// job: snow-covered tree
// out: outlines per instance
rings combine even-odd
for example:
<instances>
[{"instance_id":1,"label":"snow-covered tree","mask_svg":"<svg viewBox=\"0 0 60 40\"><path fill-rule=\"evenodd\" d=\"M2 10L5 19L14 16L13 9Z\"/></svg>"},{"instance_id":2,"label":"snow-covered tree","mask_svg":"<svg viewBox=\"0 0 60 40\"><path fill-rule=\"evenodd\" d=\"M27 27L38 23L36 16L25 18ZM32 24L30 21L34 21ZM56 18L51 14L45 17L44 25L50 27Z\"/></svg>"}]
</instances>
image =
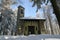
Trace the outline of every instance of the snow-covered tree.
<instances>
[{"instance_id":1,"label":"snow-covered tree","mask_svg":"<svg viewBox=\"0 0 60 40\"><path fill-rule=\"evenodd\" d=\"M0 23L0 33L1 35L5 34L6 36L6 34L10 35L15 33L16 29L16 25L14 12L13 12L11 8L10 10L10 6L17 3L16 0L12 1L14 0L1 0L0 7L1 8L0 11L2 15L1 14L2 18L1 16L2 20Z\"/></svg>"}]
</instances>

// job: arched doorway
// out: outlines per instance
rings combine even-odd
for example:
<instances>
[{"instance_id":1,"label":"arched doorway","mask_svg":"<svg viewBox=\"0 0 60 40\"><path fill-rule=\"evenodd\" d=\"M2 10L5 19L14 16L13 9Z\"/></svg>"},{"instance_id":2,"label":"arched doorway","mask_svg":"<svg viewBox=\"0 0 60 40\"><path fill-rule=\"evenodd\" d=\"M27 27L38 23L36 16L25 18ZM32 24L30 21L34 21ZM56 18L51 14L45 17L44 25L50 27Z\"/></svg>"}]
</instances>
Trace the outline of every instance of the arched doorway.
<instances>
[{"instance_id":1,"label":"arched doorway","mask_svg":"<svg viewBox=\"0 0 60 40\"><path fill-rule=\"evenodd\" d=\"M28 26L28 34L35 34L35 26Z\"/></svg>"}]
</instances>

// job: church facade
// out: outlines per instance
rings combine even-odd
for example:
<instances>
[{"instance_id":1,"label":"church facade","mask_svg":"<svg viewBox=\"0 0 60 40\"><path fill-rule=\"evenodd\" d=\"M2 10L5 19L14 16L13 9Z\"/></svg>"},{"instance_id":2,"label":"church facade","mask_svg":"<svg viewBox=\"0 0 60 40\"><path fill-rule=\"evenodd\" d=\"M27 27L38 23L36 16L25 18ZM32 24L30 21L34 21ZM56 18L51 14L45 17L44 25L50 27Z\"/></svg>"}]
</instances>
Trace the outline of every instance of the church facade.
<instances>
[{"instance_id":1,"label":"church facade","mask_svg":"<svg viewBox=\"0 0 60 40\"><path fill-rule=\"evenodd\" d=\"M17 20L17 34L21 35L21 34L25 35L36 34L45 34L45 30L44 25L45 19L41 19L36 17L24 17L24 12L25 8L21 6L18 7Z\"/></svg>"}]
</instances>

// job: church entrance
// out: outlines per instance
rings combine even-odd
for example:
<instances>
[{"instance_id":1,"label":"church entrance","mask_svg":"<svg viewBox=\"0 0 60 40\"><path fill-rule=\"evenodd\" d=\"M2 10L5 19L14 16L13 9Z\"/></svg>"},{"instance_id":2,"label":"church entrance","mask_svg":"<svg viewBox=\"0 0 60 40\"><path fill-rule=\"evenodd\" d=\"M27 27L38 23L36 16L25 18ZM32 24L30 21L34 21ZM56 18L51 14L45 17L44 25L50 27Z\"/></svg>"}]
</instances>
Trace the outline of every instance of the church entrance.
<instances>
[{"instance_id":1,"label":"church entrance","mask_svg":"<svg viewBox=\"0 0 60 40\"><path fill-rule=\"evenodd\" d=\"M33 26L28 26L28 34L35 34L35 27Z\"/></svg>"}]
</instances>

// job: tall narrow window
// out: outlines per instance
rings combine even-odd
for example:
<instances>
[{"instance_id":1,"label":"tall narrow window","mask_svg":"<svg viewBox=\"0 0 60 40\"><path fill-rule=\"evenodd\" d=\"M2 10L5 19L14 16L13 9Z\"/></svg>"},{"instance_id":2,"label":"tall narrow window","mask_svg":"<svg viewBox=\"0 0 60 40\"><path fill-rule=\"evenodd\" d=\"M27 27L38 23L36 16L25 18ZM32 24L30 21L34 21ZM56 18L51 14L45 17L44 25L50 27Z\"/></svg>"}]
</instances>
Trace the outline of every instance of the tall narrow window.
<instances>
[{"instance_id":1,"label":"tall narrow window","mask_svg":"<svg viewBox=\"0 0 60 40\"><path fill-rule=\"evenodd\" d=\"M0 23L2 20L2 15L0 11Z\"/></svg>"}]
</instances>

